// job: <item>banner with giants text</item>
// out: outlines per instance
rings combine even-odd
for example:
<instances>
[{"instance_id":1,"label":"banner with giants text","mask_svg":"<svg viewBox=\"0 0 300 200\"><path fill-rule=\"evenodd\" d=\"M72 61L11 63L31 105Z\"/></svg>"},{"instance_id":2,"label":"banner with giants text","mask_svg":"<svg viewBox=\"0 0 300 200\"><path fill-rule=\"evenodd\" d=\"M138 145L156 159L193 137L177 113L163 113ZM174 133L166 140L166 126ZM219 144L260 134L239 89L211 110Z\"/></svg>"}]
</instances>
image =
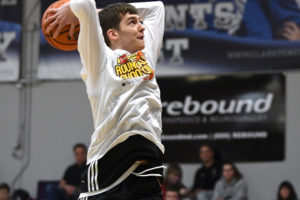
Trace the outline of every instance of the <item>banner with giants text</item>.
<instances>
[{"instance_id":1,"label":"banner with giants text","mask_svg":"<svg viewBox=\"0 0 300 200\"><path fill-rule=\"evenodd\" d=\"M161 90L163 113L162 119L163 123L163 131L162 140L166 150L165 155L166 162L179 162L190 163L199 162L199 148L202 144L209 143L218 150L224 160L243 162L262 161L276 161L284 159L285 129L285 77L280 74L272 74L268 75L246 75L224 76L212 76L208 75L167 78L161 78L158 80Z\"/></svg>"},{"instance_id":2,"label":"banner with giants text","mask_svg":"<svg viewBox=\"0 0 300 200\"><path fill-rule=\"evenodd\" d=\"M200 73L203 74L211 74L230 73L246 71L267 71L299 69L300 57L300 0L164 0L166 13L165 24L165 38L161 55L160 65L163 69L174 67L177 71L172 71L175 75ZM165 76L171 73L168 71L162 71Z\"/></svg>"},{"instance_id":3,"label":"banner with giants text","mask_svg":"<svg viewBox=\"0 0 300 200\"><path fill-rule=\"evenodd\" d=\"M0 82L6 81L16 81L19 75L20 59L21 37L21 10L22 12L21 5L22 0L0 0Z\"/></svg>"},{"instance_id":4,"label":"banner with giants text","mask_svg":"<svg viewBox=\"0 0 300 200\"><path fill-rule=\"evenodd\" d=\"M163 0L165 7L165 34L156 74L160 76L186 75L193 74L217 74L245 72L256 72L275 71L298 70L300 66L300 0ZM77 52L63 52L50 47L41 35L41 39L39 79L72 79L80 78L79 73L81 66L80 58ZM118 2L120 0L96 0L97 7L102 8L109 4ZM42 1L42 13L54 0L50 1ZM128 1L129 2L142 2L138 0Z\"/></svg>"}]
</instances>

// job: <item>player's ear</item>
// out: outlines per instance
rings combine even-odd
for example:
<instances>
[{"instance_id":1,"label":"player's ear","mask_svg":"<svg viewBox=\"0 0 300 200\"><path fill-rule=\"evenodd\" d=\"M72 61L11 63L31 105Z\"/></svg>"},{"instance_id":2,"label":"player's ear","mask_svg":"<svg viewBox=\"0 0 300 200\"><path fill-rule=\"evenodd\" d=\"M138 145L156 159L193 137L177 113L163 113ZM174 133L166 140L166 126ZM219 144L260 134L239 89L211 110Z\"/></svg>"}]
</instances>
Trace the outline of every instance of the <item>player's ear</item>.
<instances>
[{"instance_id":1,"label":"player's ear","mask_svg":"<svg viewBox=\"0 0 300 200\"><path fill-rule=\"evenodd\" d=\"M117 31L113 29L108 29L107 32L108 37L111 41L115 41L119 39L119 35Z\"/></svg>"}]
</instances>

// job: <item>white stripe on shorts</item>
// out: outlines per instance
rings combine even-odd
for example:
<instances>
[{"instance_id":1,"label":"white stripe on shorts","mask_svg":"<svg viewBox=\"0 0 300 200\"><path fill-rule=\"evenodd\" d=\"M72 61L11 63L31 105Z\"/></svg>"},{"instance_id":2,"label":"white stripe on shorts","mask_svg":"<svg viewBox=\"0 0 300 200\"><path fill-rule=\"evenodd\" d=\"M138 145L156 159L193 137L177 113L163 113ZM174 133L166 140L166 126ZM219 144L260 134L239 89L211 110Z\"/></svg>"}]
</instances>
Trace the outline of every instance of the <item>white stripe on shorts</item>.
<instances>
[{"instance_id":1,"label":"white stripe on shorts","mask_svg":"<svg viewBox=\"0 0 300 200\"><path fill-rule=\"evenodd\" d=\"M95 162L91 163L91 191L95 191L94 182L95 177L94 170Z\"/></svg>"},{"instance_id":2,"label":"white stripe on shorts","mask_svg":"<svg viewBox=\"0 0 300 200\"><path fill-rule=\"evenodd\" d=\"M95 188L97 192L99 190L98 179L98 160L96 160L95 165Z\"/></svg>"},{"instance_id":3,"label":"white stripe on shorts","mask_svg":"<svg viewBox=\"0 0 300 200\"><path fill-rule=\"evenodd\" d=\"M92 191L91 190L90 183L91 182L90 179L90 173L91 163L88 169L88 177L87 175L88 181L87 179L88 185L88 192Z\"/></svg>"}]
</instances>

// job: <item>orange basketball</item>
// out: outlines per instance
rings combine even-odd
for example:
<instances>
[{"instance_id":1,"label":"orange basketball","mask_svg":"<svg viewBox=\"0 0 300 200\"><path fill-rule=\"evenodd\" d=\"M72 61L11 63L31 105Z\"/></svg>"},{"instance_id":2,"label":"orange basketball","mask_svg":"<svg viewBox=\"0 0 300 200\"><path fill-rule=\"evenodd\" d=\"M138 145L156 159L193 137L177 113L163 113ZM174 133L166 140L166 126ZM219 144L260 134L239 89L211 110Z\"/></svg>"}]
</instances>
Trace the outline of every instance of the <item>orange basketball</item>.
<instances>
[{"instance_id":1,"label":"orange basketball","mask_svg":"<svg viewBox=\"0 0 300 200\"><path fill-rule=\"evenodd\" d=\"M72 40L69 34L70 26L70 25L65 26L61 31L56 39L53 38L53 35L56 29L55 27L49 34L46 34L47 25L43 25L44 20L51 16L53 14L51 13L47 13L49 9L53 8L57 8L64 4L65 3L71 1L69 0L59 0L50 5L44 13L42 20L42 30L47 41L55 48L61 50L68 51L72 51L77 49L78 39L80 28L79 22L76 26L74 35L75 41L73 38Z\"/></svg>"}]
</instances>

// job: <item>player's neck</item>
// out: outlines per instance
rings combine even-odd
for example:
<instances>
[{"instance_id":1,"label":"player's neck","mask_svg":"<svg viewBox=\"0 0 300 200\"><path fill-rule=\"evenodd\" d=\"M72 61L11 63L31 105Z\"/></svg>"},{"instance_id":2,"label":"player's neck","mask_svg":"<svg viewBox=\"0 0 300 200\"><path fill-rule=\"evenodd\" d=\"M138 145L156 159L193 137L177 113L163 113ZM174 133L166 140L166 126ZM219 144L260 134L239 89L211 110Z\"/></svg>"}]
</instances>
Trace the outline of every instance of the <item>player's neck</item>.
<instances>
[{"instance_id":1,"label":"player's neck","mask_svg":"<svg viewBox=\"0 0 300 200\"><path fill-rule=\"evenodd\" d=\"M111 44L110 47L113 51L114 50L119 49L127 51L132 54L133 53L137 52L139 50L134 50L127 48L123 47L122 45L116 44Z\"/></svg>"}]
</instances>

